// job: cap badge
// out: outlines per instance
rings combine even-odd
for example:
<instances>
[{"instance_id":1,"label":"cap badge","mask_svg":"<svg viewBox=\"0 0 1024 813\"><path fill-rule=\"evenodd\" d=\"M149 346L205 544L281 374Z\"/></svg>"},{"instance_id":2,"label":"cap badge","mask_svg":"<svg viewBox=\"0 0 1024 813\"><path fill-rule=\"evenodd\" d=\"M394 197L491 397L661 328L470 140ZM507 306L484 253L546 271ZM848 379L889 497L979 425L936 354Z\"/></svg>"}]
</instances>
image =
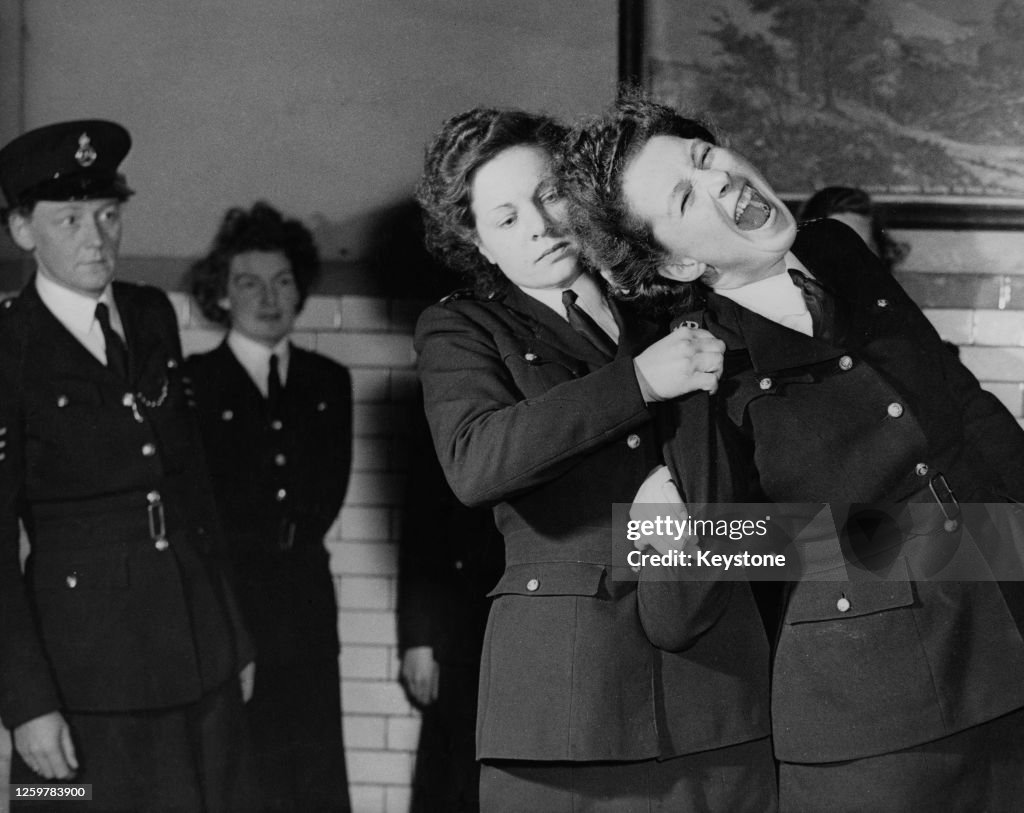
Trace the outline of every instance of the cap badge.
<instances>
[{"instance_id":1,"label":"cap badge","mask_svg":"<svg viewBox=\"0 0 1024 813\"><path fill-rule=\"evenodd\" d=\"M81 167L88 167L92 165L98 157L94 148L92 147L90 139L87 133L82 133L78 140L78 149L74 156Z\"/></svg>"}]
</instances>

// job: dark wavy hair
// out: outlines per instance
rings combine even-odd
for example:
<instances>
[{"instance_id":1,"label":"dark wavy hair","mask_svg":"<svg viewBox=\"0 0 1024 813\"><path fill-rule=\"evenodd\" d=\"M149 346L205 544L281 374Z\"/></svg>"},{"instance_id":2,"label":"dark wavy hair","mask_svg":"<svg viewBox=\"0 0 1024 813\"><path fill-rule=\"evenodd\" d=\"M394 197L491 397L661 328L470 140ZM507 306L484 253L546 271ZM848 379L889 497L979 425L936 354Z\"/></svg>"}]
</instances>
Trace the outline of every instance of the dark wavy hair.
<instances>
[{"instance_id":1,"label":"dark wavy hair","mask_svg":"<svg viewBox=\"0 0 1024 813\"><path fill-rule=\"evenodd\" d=\"M909 253L909 246L894 239L888 234L869 194L860 188L840 186L827 186L815 192L802 206L798 217L801 223L843 213L853 213L869 218L872 236L877 247L883 264L890 273Z\"/></svg>"},{"instance_id":2,"label":"dark wavy hair","mask_svg":"<svg viewBox=\"0 0 1024 813\"><path fill-rule=\"evenodd\" d=\"M630 162L651 138L663 135L689 139L700 138L714 145L718 142L709 123L686 117L669 107L652 102L636 91L626 93L602 116L581 121L571 131L559 153L557 168L568 198L571 224L580 241L587 263L612 276L612 291L618 298L665 304L675 300L693 285L663 278L659 273L667 254L654 238L651 228L631 211L624 198L623 175Z\"/></svg>"},{"instance_id":3,"label":"dark wavy hair","mask_svg":"<svg viewBox=\"0 0 1024 813\"><path fill-rule=\"evenodd\" d=\"M508 286L508 281L498 267L485 260L474 243L475 223L471 208L471 187L475 171L505 150L517 146L539 146L555 156L567 130L550 117L517 110L478 107L447 119L427 147L423 175L416 189L416 198L422 209L426 247L442 263L465 278L481 296L488 296Z\"/></svg>"},{"instance_id":4,"label":"dark wavy hair","mask_svg":"<svg viewBox=\"0 0 1024 813\"><path fill-rule=\"evenodd\" d=\"M263 201L254 204L250 210L235 206L225 213L210 250L207 255L193 264L187 275L192 295L206 318L218 324L230 325L230 314L217 303L226 295L231 260L237 255L249 252L280 252L288 259L299 295L299 311L304 304L310 289L320 270L320 257L311 232L298 220L285 218L279 211Z\"/></svg>"}]
</instances>

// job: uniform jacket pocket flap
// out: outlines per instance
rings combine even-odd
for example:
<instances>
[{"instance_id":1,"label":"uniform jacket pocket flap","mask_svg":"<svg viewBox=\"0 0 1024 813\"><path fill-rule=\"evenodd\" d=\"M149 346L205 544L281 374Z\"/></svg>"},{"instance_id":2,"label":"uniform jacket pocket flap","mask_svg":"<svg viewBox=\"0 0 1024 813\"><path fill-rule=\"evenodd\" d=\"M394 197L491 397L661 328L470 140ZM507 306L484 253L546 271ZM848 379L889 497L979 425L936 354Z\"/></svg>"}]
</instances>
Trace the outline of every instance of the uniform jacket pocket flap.
<instances>
[{"instance_id":1,"label":"uniform jacket pocket flap","mask_svg":"<svg viewBox=\"0 0 1024 813\"><path fill-rule=\"evenodd\" d=\"M795 624L819 621L844 620L909 606L914 603L914 591L911 581L894 579L883 581L831 582L806 582L796 587L786 614L786 623Z\"/></svg>"},{"instance_id":2,"label":"uniform jacket pocket flap","mask_svg":"<svg viewBox=\"0 0 1024 813\"><path fill-rule=\"evenodd\" d=\"M539 563L517 564L508 566L498 584L488 595L492 597L511 594L529 596L533 595L550 596L570 595L593 596L598 594L605 569L604 565L579 562L543 562Z\"/></svg>"},{"instance_id":3,"label":"uniform jacket pocket flap","mask_svg":"<svg viewBox=\"0 0 1024 813\"><path fill-rule=\"evenodd\" d=\"M101 554L87 559L68 560L59 558L40 559L32 565L32 580L36 590L100 590L123 589L129 585L127 561L125 555L105 556Z\"/></svg>"}]
</instances>

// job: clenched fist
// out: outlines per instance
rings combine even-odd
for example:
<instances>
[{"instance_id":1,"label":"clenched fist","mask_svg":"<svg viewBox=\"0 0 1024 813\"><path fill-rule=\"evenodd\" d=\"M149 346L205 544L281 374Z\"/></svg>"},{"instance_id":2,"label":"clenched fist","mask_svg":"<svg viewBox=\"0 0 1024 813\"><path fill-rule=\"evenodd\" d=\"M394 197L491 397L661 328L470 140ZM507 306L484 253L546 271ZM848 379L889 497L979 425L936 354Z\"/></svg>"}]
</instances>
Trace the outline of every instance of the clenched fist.
<instances>
[{"instance_id":1,"label":"clenched fist","mask_svg":"<svg viewBox=\"0 0 1024 813\"><path fill-rule=\"evenodd\" d=\"M704 329L680 326L668 335L651 345L634 359L639 373L643 378L655 400L669 400L697 390L716 391L723 368L725 344Z\"/></svg>"}]
</instances>

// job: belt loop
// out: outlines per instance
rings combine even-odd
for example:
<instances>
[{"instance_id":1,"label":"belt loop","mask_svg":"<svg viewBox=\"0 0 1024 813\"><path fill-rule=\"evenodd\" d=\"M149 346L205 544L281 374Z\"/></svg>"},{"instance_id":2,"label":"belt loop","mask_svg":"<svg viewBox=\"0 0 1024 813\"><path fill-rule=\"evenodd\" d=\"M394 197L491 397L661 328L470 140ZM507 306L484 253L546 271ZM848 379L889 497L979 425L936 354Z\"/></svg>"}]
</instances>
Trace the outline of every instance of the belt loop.
<instances>
[{"instance_id":1,"label":"belt loop","mask_svg":"<svg viewBox=\"0 0 1024 813\"><path fill-rule=\"evenodd\" d=\"M149 500L147 507L150 534L153 541L157 541L166 540L166 528L164 511L161 499L157 497Z\"/></svg>"},{"instance_id":2,"label":"belt loop","mask_svg":"<svg viewBox=\"0 0 1024 813\"><path fill-rule=\"evenodd\" d=\"M285 520L280 530L278 542L279 551L286 552L291 550L294 546L294 542L296 530L296 525L294 521Z\"/></svg>"}]
</instances>

